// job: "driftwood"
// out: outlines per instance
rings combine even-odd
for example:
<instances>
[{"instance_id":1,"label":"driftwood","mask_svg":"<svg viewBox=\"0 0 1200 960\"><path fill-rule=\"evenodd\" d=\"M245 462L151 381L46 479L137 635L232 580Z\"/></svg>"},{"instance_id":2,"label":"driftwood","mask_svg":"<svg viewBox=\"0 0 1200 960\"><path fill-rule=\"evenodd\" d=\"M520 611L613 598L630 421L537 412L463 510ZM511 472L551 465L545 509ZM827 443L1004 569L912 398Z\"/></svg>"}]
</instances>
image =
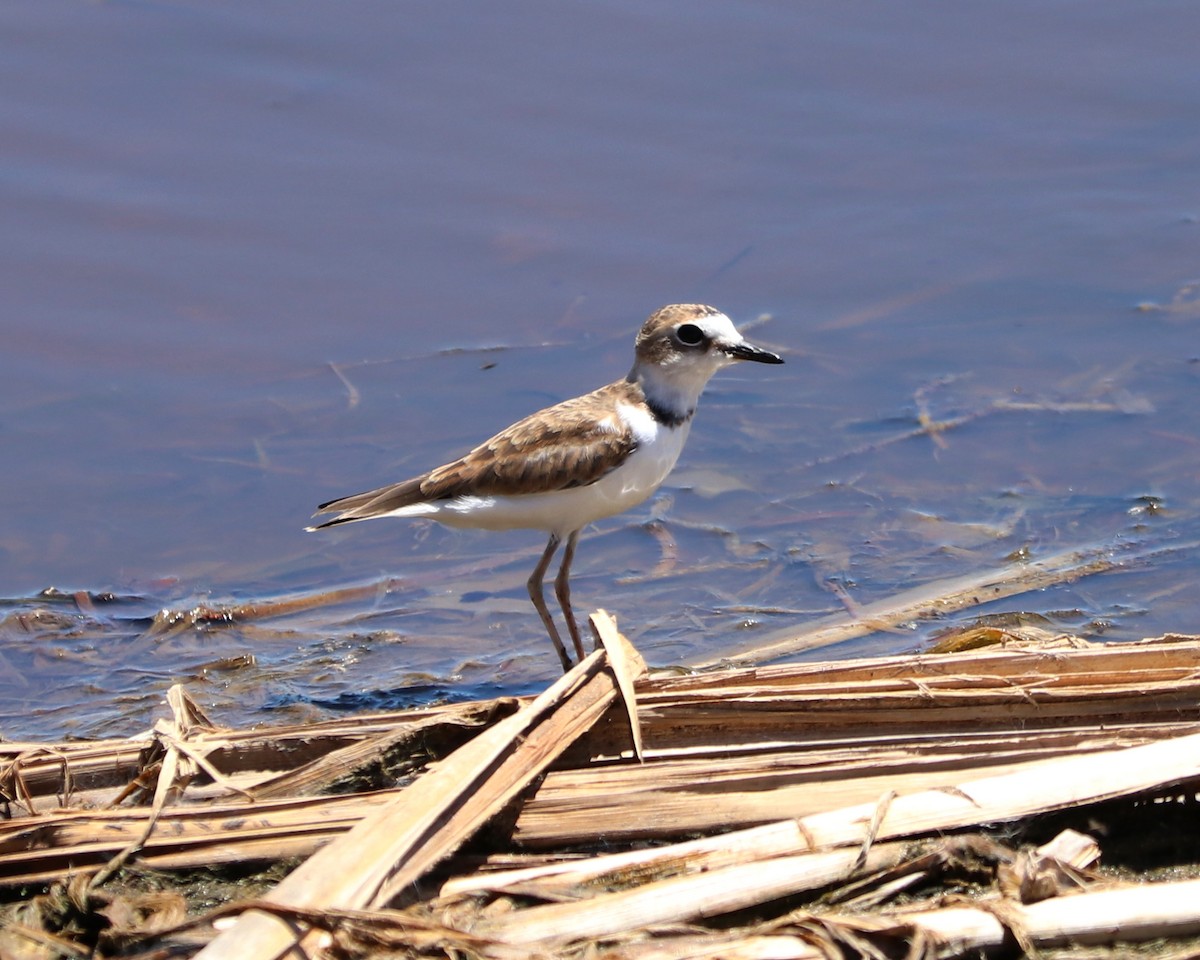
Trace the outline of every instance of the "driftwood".
<instances>
[{"instance_id":1,"label":"driftwood","mask_svg":"<svg viewBox=\"0 0 1200 960\"><path fill-rule=\"evenodd\" d=\"M731 650L696 666L701 668L722 665L730 661L763 662L798 652L826 647L910 622L942 616L997 600L1098 574L1136 568L1163 554L1194 550L1199 545L1193 542L1131 551L1115 543L1086 549L1070 549L1049 556L922 585L856 608L854 618L837 615L820 619L798 634L792 626L759 636L753 647Z\"/></svg>"},{"instance_id":2,"label":"driftwood","mask_svg":"<svg viewBox=\"0 0 1200 960\"><path fill-rule=\"evenodd\" d=\"M1172 937L1191 937L1200 932L1197 904L1200 900L1200 879L1124 887L1057 898L1033 904L990 903L983 907L959 906L875 917L824 915L775 926L770 935L731 934L676 936L619 946L606 952L608 960L676 960L680 958L745 958L749 960L827 960L832 954L821 943L859 946L882 942L909 946L911 956L926 958L976 957L994 951L1010 954L1014 940L1029 954L1035 950L1079 944L1146 941Z\"/></svg>"},{"instance_id":3,"label":"driftwood","mask_svg":"<svg viewBox=\"0 0 1200 960\"><path fill-rule=\"evenodd\" d=\"M615 934L628 927L677 922L726 913L796 892L817 889L846 876L870 860L866 853L877 840L943 833L979 824L1009 821L1062 808L1200 780L1200 733L1153 744L1084 756L1029 763L1013 773L957 783L900 797L887 791L875 803L824 812L785 822L775 850L763 858L745 857L735 865L660 881L635 890L595 896L582 903L552 904L511 914L484 927L490 937L513 942L541 941L569 932L572 937L596 937ZM528 881L521 886L522 895L538 895L535 885ZM849 854L815 852L850 847ZM679 859L668 847L658 855ZM726 835L727 843L737 843L737 835Z\"/></svg>"},{"instance_id":4,"label":"driftwood","mask_svg":"<svg viewBox=\"0 0 1200 960\"><path fill-rule=\"evenodd\" d=\"M154 931L113 928L116 939L198 944L203 957L267 958L299 946L314 958L329 944L348 954L570 956L603 945L608 957L792 956L883 955L906 943L916 958L970 955L1013 940L1030 948L1075 940L1180 936L1200 929L1195 880L1127 886L1094 871L1097 840L1069 832L1040 850L1012 850L977 833L980 827L1122 798L1189 798L1200 784L1200 643L1195 638L1106 646L1062 642L945 654L645 677L609 619L595 618L604 648L537 699L505 700L258 731L220 731L178 691L171 696L174 717L143 737L95 744L0 745L0 784L9 818L0 822L0 885L69 880L78 903L92 903L130 867L170 868L304 856L309 859L266 896L217 911L237 923L215 936L208 917L159 923ZM966 855L991 863L995 881L971 903L887 908L896 893L929 883ZM0 913L0 955L47 942L70 956L61 930ZM703 927L707 919L751 909L768 918L751 928ZM490 850L463 848L487 824Z\"/></svg>"},{"instance_id":5,"label":"driftwood","mask_svg":"<svg viewBox=\"0 0 1200 960\"><path fill-rule=\"evenodd\" d=\"M591 655L535 700L468 743L341 838L318 852L272 891L267 901L283 906L314 909L382 906L452 852L547 767L575 738L590 728L627 685L609 665L614 661L644 671L639 657L629 648L611 657L604 648ZM243 960L253 957L275 957L307 941L310 931L273 913L259 910L243 914L237 924L217 937L198 955L205 960ZM597 631L606 648L628 644L604 619Z\"/></svg>"}]
</instances>

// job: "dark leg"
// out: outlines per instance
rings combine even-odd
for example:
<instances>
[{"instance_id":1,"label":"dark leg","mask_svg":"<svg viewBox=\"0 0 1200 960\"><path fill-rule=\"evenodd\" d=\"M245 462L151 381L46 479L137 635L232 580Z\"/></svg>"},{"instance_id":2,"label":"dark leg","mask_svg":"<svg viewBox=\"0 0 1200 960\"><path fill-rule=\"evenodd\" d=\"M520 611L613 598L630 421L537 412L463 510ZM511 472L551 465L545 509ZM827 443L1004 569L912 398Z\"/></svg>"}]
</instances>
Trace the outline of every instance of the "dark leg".
<instances>
[{"instance_id":1,"label":"dark leg","mask_svg":"<svg viewBox=\"0 0 1200 960\"><path fill-rule=\"evenodd\" d=\"M569 671L572 665L549 611L545 603L543 591L543 581L549 564L561 541L558 536L552 534L545 550L538 564L527 582L529 595L560 657L565 672Z\"/></svg>"},{"instance_id":2,"label":"dark leg","mask_svg":"<svg viewBox=\"0 0 1200 960\"><path fill-rule=\"evenodd\" d=\"M579 661L583 660L585 656L578 626L574 617L570 601L569 573L579 533L577 529L569 535L565 548L562 562L556 580L556 595L565 618Z\"/></svg>"}]
</instances>

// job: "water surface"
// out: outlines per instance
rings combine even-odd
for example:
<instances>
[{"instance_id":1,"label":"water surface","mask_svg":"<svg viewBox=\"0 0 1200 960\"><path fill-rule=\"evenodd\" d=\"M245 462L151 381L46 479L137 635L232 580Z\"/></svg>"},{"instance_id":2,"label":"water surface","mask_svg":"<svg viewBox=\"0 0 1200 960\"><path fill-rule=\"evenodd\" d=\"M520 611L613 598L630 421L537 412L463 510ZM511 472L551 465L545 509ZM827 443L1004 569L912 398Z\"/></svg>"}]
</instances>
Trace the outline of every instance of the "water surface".
<instances>
[{"instance_id":1,"label":"water surface","mask_svg":"<svg viewBox=\"0 0 1200 960\"><path fill-rule=\"evenodd\" d=\"M786 366L729 369L709 386L680 467L655 499L587 531L574 569L577 605L611 609L652 664L686 664L913 586L1076 546L1162 551L1130 568L951 617L1027 609L1058 628L1108 640L1195 630L1198 459L1200 135L1193 4L1070 4L598 3L116 3L9 4L0 9L0 183L7 213L0 225L0 444L0 598L0 731L11 739L125 733L150 725L171 682L182 682L230 725L539 688L559 669L523 592L543 542L537 533L490 534L387 521L311 536L302 530L315 503L425 471L533 410L625 374L637 325L664 302L712 302L788 359ZM181 611L320 595L341 587L365 587L354 599L285 616L193 624ZM917 649L945 622L869 637L820 656ZM908 436L924 419L962 421L936 437Z\"/></svg>"}]
</instances>

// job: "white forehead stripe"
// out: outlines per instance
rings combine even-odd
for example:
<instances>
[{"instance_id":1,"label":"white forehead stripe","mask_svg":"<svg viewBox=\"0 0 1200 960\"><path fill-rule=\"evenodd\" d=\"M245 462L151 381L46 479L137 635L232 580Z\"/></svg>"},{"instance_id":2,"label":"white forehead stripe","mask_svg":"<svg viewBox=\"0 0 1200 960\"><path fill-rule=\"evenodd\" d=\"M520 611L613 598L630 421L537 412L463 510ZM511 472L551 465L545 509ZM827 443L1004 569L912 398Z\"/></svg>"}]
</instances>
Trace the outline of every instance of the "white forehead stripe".
<instances>
[{"instance_id":1,"label":"white forehead stripe","mask_svg":"<svg viewBox=\"0 0 1200 960\"><path fill-rule=\"evenodd\" d=\"M722 313L702 317L690 322L701 330L711 339L725 343L740 343L745 338L737 331L729 317Z\"/></svg>"}]
</instances>

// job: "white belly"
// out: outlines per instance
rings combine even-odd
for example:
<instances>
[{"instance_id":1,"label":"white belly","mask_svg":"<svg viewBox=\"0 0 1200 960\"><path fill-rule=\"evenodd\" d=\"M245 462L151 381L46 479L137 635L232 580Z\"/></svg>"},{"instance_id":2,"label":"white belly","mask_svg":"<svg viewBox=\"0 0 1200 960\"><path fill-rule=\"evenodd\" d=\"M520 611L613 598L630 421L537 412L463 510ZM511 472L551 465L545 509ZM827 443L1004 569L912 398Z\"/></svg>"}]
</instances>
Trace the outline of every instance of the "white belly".
<instances>
[{"instance_id":1,"label":"white belly","mask_svg":"<svg viewBox=\"0 0 1200 960\"><path fill-rule=\"evenodd\" d=\"M463 497L414 505L395 511L396 516L425 517L449 526L497 530L526 528L543 530L563 536L596 520L623 512L641 503L659 487L676 463L685 442L690 424L686 423L674 429L652 424L639 424L639 445L624 463L591 485L529 495Z\"/></svg>"}]
</instances>

